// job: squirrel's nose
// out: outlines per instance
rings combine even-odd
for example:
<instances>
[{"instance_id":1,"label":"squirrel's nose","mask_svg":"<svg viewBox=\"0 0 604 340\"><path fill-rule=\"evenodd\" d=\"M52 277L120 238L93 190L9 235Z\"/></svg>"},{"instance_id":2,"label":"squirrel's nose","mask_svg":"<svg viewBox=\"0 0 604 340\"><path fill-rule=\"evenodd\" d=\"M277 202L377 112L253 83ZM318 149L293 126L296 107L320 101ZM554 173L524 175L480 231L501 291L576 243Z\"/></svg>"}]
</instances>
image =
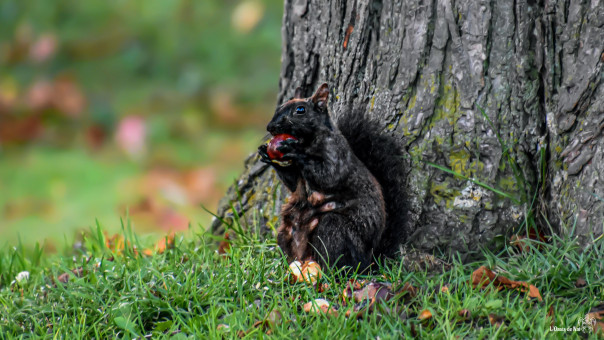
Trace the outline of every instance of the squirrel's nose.
<instances>
[{"instance_id":1,"label":"squirrel's nose","mask_svg":"<svg viewBox=\"0 0 604 340\"><path fill-rule=\"evenodd\" d=\"M267 130L271 135L275 135L276 131L276 125L272 120L267 126Z\"/></svg>"}]
</instances>

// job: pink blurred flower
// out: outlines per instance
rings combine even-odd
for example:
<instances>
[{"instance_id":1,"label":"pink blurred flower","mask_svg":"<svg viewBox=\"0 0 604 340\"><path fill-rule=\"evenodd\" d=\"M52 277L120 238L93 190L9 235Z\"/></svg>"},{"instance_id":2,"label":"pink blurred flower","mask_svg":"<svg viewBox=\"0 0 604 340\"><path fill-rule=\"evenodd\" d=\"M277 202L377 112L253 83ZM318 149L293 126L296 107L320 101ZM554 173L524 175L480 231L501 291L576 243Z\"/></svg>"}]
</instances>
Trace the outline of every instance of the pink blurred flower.
<instances>
[{"instance_id":1,"label":"pink blurred flower","mask_svg":"<svg viewBox=\"0 0 604 340\"><path fill-rule=\"evenodd\" d=\"M47 33L40 36L33 44L30 48L29 54L31 59L35 62L40 63L44 62L50 58L55 54L57 47L57 41L56 36L50 33Z\"/></svg>"},{"instance_id":2,"label":"pink blurred flower","mask_svg":"<svg viewBox=\"0 0 604 340\"><path fill-rule=\"evenodd\" d=\"M139 116L126 116L119 122L115 138L118 145L125 152L132 157L137 158L141 157L144 153L146 148L146 129L144 119Z\"/></svg>"}]
</instances>

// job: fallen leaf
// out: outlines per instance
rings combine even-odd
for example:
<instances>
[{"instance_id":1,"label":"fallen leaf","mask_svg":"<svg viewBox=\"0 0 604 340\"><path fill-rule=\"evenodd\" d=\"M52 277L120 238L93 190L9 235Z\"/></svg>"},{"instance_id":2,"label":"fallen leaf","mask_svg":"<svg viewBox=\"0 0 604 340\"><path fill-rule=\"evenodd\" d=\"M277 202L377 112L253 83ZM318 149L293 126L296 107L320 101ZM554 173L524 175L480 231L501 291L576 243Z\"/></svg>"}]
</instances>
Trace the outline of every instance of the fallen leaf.
<instances>
[{"instance_id":1,"label":"fallen leaf","mask_svg":"<svg viewBox=\"0 0 604 340\"><path fill-rule=\"evenodd\" d=\"M68 274L67 272L62 274L57 277L57 281L61 282L62 283L67 283L69 280L69 272Z\"/></svg>"},{"instance_id":2,"label":"fallen leaf","mask_svg":"<svg viewBox=\"0 0 604 340\"><path fill-rule=\"evenodd\" d=\"M586 286L587 284L586 280L582 278L578 278L575 283L575 285L577 288L581 288Z\"/></svg>"},{"instance_id":3,"label":"fallen leaf","mask_svg":"<svg viewBox=\"0 0 604 340\"><path fill-rule=\"evenodd\" d=\"M70 280L70 276L73 275L78 278L82 277L83 273L83 267L81 266L74 269L69 272L66 272L62 274L57 277L57 281L61 282L62 283L66 283ZM91 256L87 259L86 264L87 264L92 260L92 256Z\"/></svg>"},{"instance_id":4,"label":"fallen leaf","mask_svg":"<svg viewBox=\"0 0 604 340\"><path fill-rule=\"evenodd\" d=\"M554 308L553 304L552 304L549 309L546 317L551 319L550 325L552 328L555 324L555 321Z\"/></svg>"},{"instance_id":5,"label":"fallen leaf","mask_svg":"<svg viewBox=\"0 0 604 340\"><path fill-rule=\"evenodd\" d=\"M108 235L107 232L104 232L105 236L105 246L111 251L118 254L122 253L124 249L125 243L123 236L120 234L115 234L111 236Z\"/></svg>"},{"instance_id":6,"label":"fallen leaf","mask_svg":"<svg viewBox=\"0 0 604 340\"><path fill-rule=\"evenodd\" d=\"M422 320L421 321L430 319L431 317L432 319L432 314L430 310L426 309L422 311L421 311L419 315L418 316L418 320Z\"/></svg>"},{"instance_id":7,"label":"fallen leaf","mask_svg":"<svg viewBox=\"0 0 604 340\"><path fill-rule=\"evenodd\" d=\"M157 243L155 247L157 253L160 254L165 253L166 249L170 249L174 248L175 243L174 238L175 240L175 235L174 233L170 233L164 237L160 238Z\"/></svg>"},{"instance_id":8,"label":"fallen leaf","mask_svg":"<svg viewBox=\"0 0 604 340\"><path fill-rule=\"evenodd\" d=\"M495 314L489 314L488 318L491 325L494 325L499 327L503 325L505 320L506 319L502 316L499 316Z\"/></svg>"},{"instance_id":9,"label":"fallen leaf","mask_svg":"<svg viewBox=\"0 0 604 340\"><path fill-rule=\"evenodd\" d=\"M531 247L530 248L529 242L533 241L546 242L546 239L544 235L541 231L536 231L533 227L528 231L528 235L512 235L510 238L510 245L517 247L521 252L526 252L530 251ZM537 247L541 247L541 245L537 243Z\"/></svg>"},{"instance_id":10,"label":"fallen leaf","mask_svg":"<svg viewBox=\"0 0 604 340\"><path fill-rule=\"evenodd\" d=\"M253 325L253 326L251 327L256 328L262 327L263 329L267 327L268 325L268 321L264 320L260 321L256 321Z\"/></svg>"},{"instance_id":11,"label":"fallen leaf","mask_svg":"<svg viewBox=\"0 0 604 340\"><path fill-rule=\"evenodd\" d=\"M474 288L484 288L493 282L493 286L500 290L504 288L513 289L517 289L523 292L528 292L529 297L536 298L540 301L543 300L539 291L535 286L522 281L513 281L500 275L497 275L485 266L482 266L473 272L472 277L472 284Z\"/></svg>"},{"instance_id":12,"label":"fallen leaf","mask_svg":"<svg viewBox=\"0 0 604 340\"><path fill-rule=\"evenodd\" d=\"M404 295L410 297L408 298L413 298L418 295L416 294L418 293L416 288L411 285L410 283L406 282L403 287L397 294L401 294L404 293Z\"/></svg>"},{"instance_id":13,"label":"fallen leaf","mask_svg":"<svg viewBox=\"0 0 604 340\"><path fill-rule=\"evenodd\" d=\"M473 272L472 277L472 284L474 288L484 288L487 286L495 279L496 275L489 269L485 266L482 266Z\"/></svg>"},{"instance_id":14,"label":"fallen leaf","mask_svg":"<svg viewBox=\"0 0 604 340\"><path fill-rule=\"evenodd\" d=\"M219 244L218 250L218 254L223 255L227 253L231 246L229 233L225 231L224 238Z\"/></svg>"},{"instance_id":15,"label":"fallen leaf","mask_svg":"<svg viewBox=\"0 0 604 340\"><path fill-rule=\"evenodd\" d=\"M527 237L520 235L512 235L510 238L510 245L511 245L517 248L523 252L527 252L530 250L530 246L526 243L528 242L522 241Z\"/></svg>"},{"instance_id":16,"label":"fallen leaf","mask_svg":"<svg viewBox=\"0 0 604 340\"><path fill-rule=\"evenodd\" d=\"M593 308L585 317L585 323L591 326L591 328L594 333L598 333L599 332L604 333L604 309L599 310L599 308Z\"/></svg>"},{"instance_id":17,"label":"fallen leaf","mask_svg":"<svg viewBox=\"0 0 604 340\"><path fill-rule=\"evenodd\" d=\"M458 315L465 320L469 319L471 316L471 312L467 309L463 309L458 312Z\"/></svg>"}]
</instances>

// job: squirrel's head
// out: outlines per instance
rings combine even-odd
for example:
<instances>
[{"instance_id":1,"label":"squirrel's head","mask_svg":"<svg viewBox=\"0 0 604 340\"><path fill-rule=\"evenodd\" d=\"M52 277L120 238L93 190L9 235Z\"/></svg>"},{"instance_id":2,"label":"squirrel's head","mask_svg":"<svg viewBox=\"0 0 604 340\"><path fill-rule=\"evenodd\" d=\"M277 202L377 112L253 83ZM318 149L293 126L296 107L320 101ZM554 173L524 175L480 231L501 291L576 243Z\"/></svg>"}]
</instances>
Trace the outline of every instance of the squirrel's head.
<instances>
[{"instance_id":1,"label":"squirrel's head","mask_svg":"<svg viewBox=\"0 0 604 340\"><path fill-rule=\"evenodd\" d=\"M274 135L285 133L291 135L304 142L304 140L312 140L317 132L327 129L332 130L332 124L328 112L327 105L329 94L328 84L323 83L317 90L314 95L308 98L302 98L302 92L300 88L296 89L296 93L294 98L286 102L277 108L273 117L267 127L268 132Z\"/></svg>"}]
</instances>

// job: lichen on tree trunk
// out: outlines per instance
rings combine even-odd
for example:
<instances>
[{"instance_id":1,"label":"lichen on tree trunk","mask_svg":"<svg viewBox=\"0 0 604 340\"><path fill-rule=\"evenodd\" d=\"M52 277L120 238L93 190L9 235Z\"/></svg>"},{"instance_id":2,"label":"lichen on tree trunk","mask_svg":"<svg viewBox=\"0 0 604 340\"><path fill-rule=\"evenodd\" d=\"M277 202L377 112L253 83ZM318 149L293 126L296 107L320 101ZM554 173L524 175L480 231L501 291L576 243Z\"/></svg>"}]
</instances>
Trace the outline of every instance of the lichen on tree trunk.
<instances>
[{"instance_id":1,"label":"lichen on tree trunk","mask_svg":"<svg viewBox=\"0 0 604 340\"><path fill-rule=\"evenodd\" d=\"M470 255L482 247L499 248L522 224L529 211L542 215L556 227L572 225L577 215L577 231L587 243L590 228L601 226L604 219L604 167L601 136L604 125L604 92L602 68L604 63L604 4L600 1L536 1L366 0L346 1L286 0L284 4L282 64L278 104L291 97L296 86L304 86L309 94L321 82L329 83L331 90L330 110L337 121L353 110L362 109L401 139L408 155L409 171L405 173L409 203L406 246L422 250ZM237 188L230 188L217 213L228 223L240 218L246 226L259 225L263 233L270 232L287 189L281 190L274 172L251 154ZM448 168L472 180L460 179L429 164ZM225 226L217 221L212 227L215 233L222 233ZM495 188L516 199L507 198L484 186Z\"/></svg>"}]
</instances>

